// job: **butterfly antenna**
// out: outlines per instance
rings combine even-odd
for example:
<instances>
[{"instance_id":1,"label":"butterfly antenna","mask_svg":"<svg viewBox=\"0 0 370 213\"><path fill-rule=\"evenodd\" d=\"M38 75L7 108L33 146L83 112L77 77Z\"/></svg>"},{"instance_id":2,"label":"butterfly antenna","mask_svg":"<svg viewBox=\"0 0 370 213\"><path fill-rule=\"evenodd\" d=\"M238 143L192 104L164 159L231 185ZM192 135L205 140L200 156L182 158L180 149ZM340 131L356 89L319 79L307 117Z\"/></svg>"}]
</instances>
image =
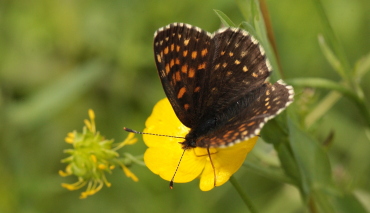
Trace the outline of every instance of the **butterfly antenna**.
<instances>
[{"instance_id":1,"label":"butterfly antenna","mask_svg":"<svg viewBox=\"0 0 370 213\"><path fill-rule=\"evenodd\" d=\"M169 185L170 189L173 189L174 179L179 167L183 157L186 150L185 148L180 158L179 162L177 166L174 174L171 180Z\"/></svg>"},{"instance_id":2,"label":"butterfly antenna","mask_svg":"<svg viewBox=\"0 0 370 213\"><path fill-rule=\"evenodd\" d=\"M128 132L131 132L137 134L141 134L152 135L157 136L168 137L177 138L186 139L183 137L176 136L166 135L152 133L140 132L129 128L123 127L124 130Z\"/></svg>"},{"instance_id":3,"label":"butterfly antenna","mask_svg":"<svg viewBox=\"0 0 370 213\"><path fill-rule=\"evenodd\" d=\"M214 175L214 186L216 186L216 171L213 163L209 149L209 148L208 146L207 150L211 165L213 169Z\"/></svg>"}]
</instances>

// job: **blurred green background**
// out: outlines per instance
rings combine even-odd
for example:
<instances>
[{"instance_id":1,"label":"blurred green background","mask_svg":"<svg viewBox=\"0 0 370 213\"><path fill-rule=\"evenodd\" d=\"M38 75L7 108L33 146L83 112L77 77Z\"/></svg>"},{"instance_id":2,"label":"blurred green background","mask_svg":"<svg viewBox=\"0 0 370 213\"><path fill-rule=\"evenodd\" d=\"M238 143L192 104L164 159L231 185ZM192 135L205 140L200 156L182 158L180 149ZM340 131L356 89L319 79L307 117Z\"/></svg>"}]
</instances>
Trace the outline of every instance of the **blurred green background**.
<instances>
[{"instance_id":1,"label":"blurred green background","mask_svg":"<svg viewBox=\"0 0 370 213\"><path fill-rule=\"evenodd\" d=\"M78 199L80 191L68 191L59 185L63 182L72 183L76 181L75 177L61 178L57 172L65 167L59 160L68 156L62 152L71 146L63 141L67 133L73 130L81 130L89 108L95 109L97 126L101 134L121 142L128 134L122 130L123 125L141 131L155 103L165 96L158 78L153 58L152 39L155 30L172 22L186 22L212 32L220 28L220 21L212 9L221 10L236 23L244 21L236 1L217 0L191 1L150 0L134 1L127 0L93 1L1 0L0 8L0 212L148 212L237 212L246 210L244 204L229 182L208 192L199 191L198 180L185 184L176 184L174 190L168 190L168 183L143 167L135 166L131 168L141 181L135 183L117 169L108 179L113 185L109 188L105 187L97 194L82 200ZM267 0L285 78L318 77L339 81L339 77L328 64L318 45L317 35L324 30L312 1ZM312 136L322 141L332 132L335 138L328 150L335 181L345 190L354 191L356 196L370 209L370 163L369 159L370 145L364 131L362 117L353 103L343 98L318 122ZM360 58L370 52L370 2L366 0L323 0L323 4L333 27L352 65ZM242 167L236 174L237 179L261 212L304 212L305 208L295 188L261 176ZM130 147L125 147L125 151L138 156L146 150L139 135L139 143ZM246 160L251 161L269 146L261 142ZM370 75L366 74L362 86L369 101L370 95ZM329 92L324 90L314 90L313 105ZM296 99L301 98L298 92Z\"/></svg>"}]
</instances>

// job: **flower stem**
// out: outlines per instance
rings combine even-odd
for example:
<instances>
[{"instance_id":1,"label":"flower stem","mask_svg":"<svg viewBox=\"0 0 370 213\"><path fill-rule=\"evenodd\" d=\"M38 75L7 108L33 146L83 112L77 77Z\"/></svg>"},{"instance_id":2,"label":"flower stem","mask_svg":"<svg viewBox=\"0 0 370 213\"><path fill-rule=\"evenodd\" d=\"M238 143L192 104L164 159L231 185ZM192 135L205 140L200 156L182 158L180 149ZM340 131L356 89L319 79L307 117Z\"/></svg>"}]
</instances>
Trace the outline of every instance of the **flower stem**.
<instances>
[{"instance_id":1,"label":"flower stem","mask_svg":"<svg viewBox=\"0 0 370 213\"><path fill-rule=\"evenodd\" d=\"M305 121L305 126L308 128L312 126L315 122L321 118L338 102L342 96L341 94L335 91L331 91L330 93L323 98L311 112L306 116Z\"/></svg>"},{"instance_id":2,"label":"flower stem","mask_svg":"<svg viewBox=\"0 0 370 213\"><path fill-rule=\"evenodd\" d=\"M282 69L282 67L280 57L278 53L276 41L273 31L271 20L267 5L266 0L259 0L259 2L261 13L262 14L266 30L269 42L270 43L276 59L280 76L283 76Z\"/></svg>"},{"instance_id":3,"label":"flower stem","mask_svg":"<svg viewBox=\"0 0 370 213\"><path fill-rule=\"evenodd\" d=\"M307 87L322 88L336 91L347 97L353 101L357 106L362 114L367 126L370 127L370 111L369 111L367 106L365 100L359 97L356 93L349 89L345 86L339 83L334 82L329 80L318 78L298 78L294 79L286 80L287 83L293 86Z\"/></svg>"},{"instance_id":4,"label":"flower stem","mask_svg":"<svg viewBox=\"0 0 370 213\"><path fill-rule=\"evenodd\" d=\"M250 199L247 195L241 188L240 184L239 184L234 176L231 176L229 180L236 190L246 205L250 211L252 213L256 213L258 212L252 203Z\"/></svg>"}]
</instances>

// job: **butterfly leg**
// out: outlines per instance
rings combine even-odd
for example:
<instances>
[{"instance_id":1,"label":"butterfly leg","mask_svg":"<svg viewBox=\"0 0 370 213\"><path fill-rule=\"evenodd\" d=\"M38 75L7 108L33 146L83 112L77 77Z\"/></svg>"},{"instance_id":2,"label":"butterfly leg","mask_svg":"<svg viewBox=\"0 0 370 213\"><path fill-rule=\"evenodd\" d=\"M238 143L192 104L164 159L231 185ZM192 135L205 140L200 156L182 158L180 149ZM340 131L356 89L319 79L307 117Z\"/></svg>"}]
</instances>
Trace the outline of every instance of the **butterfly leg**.
<instances>
[{"instance_id":1,"label":"butterfly leg","mask_svg":"<svg viewBox=\"0 0 370 213\"><path fill-rule=\"evenodd\" d=\"M214 186L216 186L216 179L217 181L216 176L216 171L212 160L210 150L209 152L209 148L208 146L207 150L210 161L211 164L213 169L214 175Z\"/></svg>"}]
</instances>

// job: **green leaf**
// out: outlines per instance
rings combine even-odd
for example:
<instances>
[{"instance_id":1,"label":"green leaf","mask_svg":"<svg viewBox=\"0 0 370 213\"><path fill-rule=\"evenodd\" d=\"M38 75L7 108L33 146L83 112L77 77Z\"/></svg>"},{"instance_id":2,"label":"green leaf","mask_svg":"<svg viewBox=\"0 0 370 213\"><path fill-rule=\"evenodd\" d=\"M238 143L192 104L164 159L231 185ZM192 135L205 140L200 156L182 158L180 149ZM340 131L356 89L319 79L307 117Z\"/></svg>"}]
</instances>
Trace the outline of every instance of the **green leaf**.
<instances>
[{"instance_id":1,"label":"green leaf","mask_svg":"<svg viewBox=\"0 0 370 213\"><path fill-rule=\"evenodd\" d=\"M341 63L330 48L327 44L324 37L322 35L318 35L318 39L319 45L324 55L328 61L329 63L333 68L342 78L343 79L347 79L346 76L345 71Z\"/></svg>"},{"instance_id":2,"label":"green leaf","mask_svg":"<svg viewBox=\"0 0 370 213\"><path fill-rule=\"evenodd\" d=\"M256 38L259 39L259 35L258 37L257 33L252 25L248 22L242 22L241 25L242 28L244 29Z\"/></svg>"},{"instance_id":3,"label":"green leaf","mask_svg":"<svg viewBox=\"0 0 370 213\"><path fill-rule=\"evenodd\" d=\"M220 19L223 25L225 25L227 27L236 27L236 26L228 16L221 11L217 10L214 10L214 11Z\"/></svg>"},{"instance_id":4,"label":"green leaf","mask_svg":"<svg viewBox=\"0 0 370 213\"><path fill-rule=\"evenodd\" d=\"M270 62L275 72L272 72L271 79L274 81L281 79L279 68L273 49L270 44L267 34L265 23L265 21L261 12L259 2L256 0L246 0L246 3L240 3L241 6L240 9L245 17L247 18L248 22L243 22L242 25L244 29L245 29L252 35L256 38L263 47Z\"/></svg>"},{"instance_id":5,"label":"green leaf","mask_svg":"<svg viewBox=\"0 0 370 213\"><path fill-rule=\"evenodd\" d=\"M285 117L286 119L285 112L274 119L267 122L261 132L261 135L264 140L265 141L274 145L275 149L278 153L279 158L283 169L284 169L285 174L289 176L296 185L301 182L300 174L292 152L289 146L288 128L287 127Z\"/></svg>"},{"instance_id":6,"label":"green leaf","mask_svg":"<svg viewBox=\"0 0 370 213\"><path fill-rule=\"evenodd\" d=\"M310 196L309 199L308 204L310 208L315 209L315 212L330 213L336 213L334 205L330 202L330 199L333 197L329 195L330 194L323 192L325 191L320 188L316 189L317 188L312 188L310 192Z\"/></svg>"},{"instance_id":7,"label":"green leaf","mask_svg":"<svg viewBox=\"0 0 370 213\"><path fill-rule=\"evenodd\" d=\"M331 172L331 168L329 160L327 155L325 151L319 144L316 140L312 138L304 132L295 124L288 118L288 124L290 136L289 137L290 146L300 168L301 175L303 176L309 185L313 186L314 183L316 185L329 186L332 184Z\"/></svg>"},{"instance_id":8,"label":"green leaf","mask_svg":"<svg viewBox=\"0 0 370 213\"><path fill-rule=\"evenodd\" d=\"M320 146L318 142L301 130L298 126L288 119L288 125L290 134L289 139L290 145L295 159L298 165L302 183L301 182L303 197L308 201L314 199L316 207L323 210L323 212L335 212L331 203L330 203L326 193L330 191L336 191L332 180L330 163L327 155L324 149Z\"/></svg>"},{"instance_id":9,"label":"green leaf","mask_svg":"<svg viewBox=\"0 0 370 213\"><path fill-rule=\"evenodd\" d=\"M354 70L355 81L356 80L359 84L365 74L370 70L370 53L369 53L356 62Z\"/></svg>"},{"instance_id":10,"label":"green leaf","mask_svg":"<svg viewBox=\"0 0 370 213\"><path fill-rule=\"evenodd\" d=\"M316 7L316 11L318 14L321 20L320 24L324 25L323 26L322 28L324 33L323 33L329 45L332 47L334 54L339 60L341 64L341 75L343 79L344 80L348 81L349 79L349 75L351 71L351 67L348 59L346 56L346 52L336 36L327 16L321 0L313 0L312 2L315 7Z\"/></svg>"},{"instance_id":11,"label":"green leaf","mask_svg":"<svg viewBox=\"0 0 370 213\"><path fill-rule=\"evenodd\" d=\"M245 21L248 23L253 23L254 16L256 11L255 10L255 1L253 0L238 0L237 3L240 10L243 16ZM256 27L252 26L253 29ZM252 10L253 8L253 12Z\"/></svg>"},{"instance_id":12,"label":"green leaf","mask_svg":"<svg viewBox=\"0 0 370 213\"><path fill-rule=\"evenodd\" d=\"M357 198L357 197L352 194L342 194L344 195L335 196L335 198L333 201L333 202L335 206L335 212L340 213L350 213L354 212L359 213L369 213L359 201Z\"/></svg>"},{"instance_id":13,"label":"green leaf","mask_svg":"<svg viewBox=\"0 0 370 213\"><path fill-rule=\"evenodd\" d=\"M288 141L283 141L285 142L280 144L275 148L278 153L278 156L281 162L282 167L284 170L285 174L287 174L293 181L294 185L298 186L296 187L301 187L301 174L299 173L299 169L297 164L294 158L294 156L289 145Z\"/></svg>"}]
</instances>

